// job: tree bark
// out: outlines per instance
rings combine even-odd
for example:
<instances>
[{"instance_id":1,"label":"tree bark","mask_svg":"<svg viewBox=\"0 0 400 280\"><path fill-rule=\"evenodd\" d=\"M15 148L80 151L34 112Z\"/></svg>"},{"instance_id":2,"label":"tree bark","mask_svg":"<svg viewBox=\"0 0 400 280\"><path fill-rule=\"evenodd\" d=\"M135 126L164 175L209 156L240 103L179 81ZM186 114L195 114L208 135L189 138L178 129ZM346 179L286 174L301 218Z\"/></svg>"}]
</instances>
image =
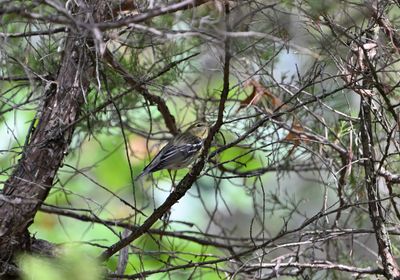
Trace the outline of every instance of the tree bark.
<instances>
[{"instance_id":1,"label":"tree bark","mask_svg":"<svg viewBox=\"0 0 400 280\"><path fill-rule=\"evenodd\" d=\"M365 183L369 204L368 202L370 219L374 228L376 240L378 245L378 251L381 259L384 272L387 279L393 279L397 280L400 279L400 270L393 254L391 246L390 238L385 225L383 209L379 199L379 192L377 178L377 172L374 166L375 158L371 147L374 147L373 140L371 112L371 99L366 100L364 96L361 100L360 116L361 122L361 140L363 155L365 159L364 163L365 177L366 181Z\"/></svg>"},{"instance_id":2,"label":"tree bark","mask_svg":"<svg viewBox=\"0 0 400 280\"><path fill-rule=\"evenodd\" d=\"M74 124L79 115L80 108L84 101L84 95L88 92L89 86L88 77L91 71L90 45L93 45L90 32L71 28L66 39L57 78L45 92L43 98L43 104L39 110L37 120L32 132L27 136L29 140L14 171L5 183L4 188L0 196L0 260L4 262L12 262L12 258L16 252L25 251L31 251L32 241L29 235L28 228L32 223L38 209L46 198L53 185L54 178L67 152L74 130ZM76 18L82 22L87 22L100 19L106 6L102 1L92 1L93 6L81 4L85 6L76 7L79 17Z\"/></svg>"}]
</instances>

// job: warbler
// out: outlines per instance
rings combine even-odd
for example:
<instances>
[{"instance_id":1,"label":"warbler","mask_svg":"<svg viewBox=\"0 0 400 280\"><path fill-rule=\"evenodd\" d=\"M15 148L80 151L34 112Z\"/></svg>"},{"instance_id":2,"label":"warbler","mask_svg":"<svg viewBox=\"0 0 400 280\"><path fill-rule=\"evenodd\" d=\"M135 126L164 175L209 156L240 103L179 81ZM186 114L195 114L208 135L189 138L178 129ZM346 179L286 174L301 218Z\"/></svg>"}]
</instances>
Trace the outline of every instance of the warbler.
<instances>
[{"instance_id":1,"label":"warbler","mask_svg":"<svg viewBox=\"0 0 400 280\"><path fill-rule=\"evenodd\" d=\"M171 170L176 169L180 169L188 166L196 160L201 153L204 145L204 141L208 136L210 127L207 123L201 122L197 122L192 125L185 131L177 135L166 144L153 159L136 178L135 180L146 175L163 169L167 169Z\"/></svg>"}]
</instances>

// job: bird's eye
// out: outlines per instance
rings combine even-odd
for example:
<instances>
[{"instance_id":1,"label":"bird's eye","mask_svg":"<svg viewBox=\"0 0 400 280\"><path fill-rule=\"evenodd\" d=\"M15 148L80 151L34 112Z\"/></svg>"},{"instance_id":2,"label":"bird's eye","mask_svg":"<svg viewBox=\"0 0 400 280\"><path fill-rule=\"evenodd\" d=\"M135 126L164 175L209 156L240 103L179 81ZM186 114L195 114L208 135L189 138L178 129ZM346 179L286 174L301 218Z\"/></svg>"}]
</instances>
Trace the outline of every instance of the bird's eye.
<instances>
[{"instance_id":1,"label":"bird's eye","mask_svg":"<svg viewBox=\"0 0 400 280\"><path fill-rule=\"evenodd\" d=\"M201 124L197 124L196 127L201 127L203 125Z\"/></svg>"}]
</instances>

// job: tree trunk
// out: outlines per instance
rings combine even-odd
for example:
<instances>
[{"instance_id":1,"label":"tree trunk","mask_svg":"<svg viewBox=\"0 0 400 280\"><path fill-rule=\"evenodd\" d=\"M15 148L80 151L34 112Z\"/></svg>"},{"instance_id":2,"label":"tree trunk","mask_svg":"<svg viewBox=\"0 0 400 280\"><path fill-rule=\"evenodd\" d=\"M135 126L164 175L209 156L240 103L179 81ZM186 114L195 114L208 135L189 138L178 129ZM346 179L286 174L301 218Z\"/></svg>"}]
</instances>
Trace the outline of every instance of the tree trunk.
<instances>
[{"instance_id":1,"label":"tree trunk","mask_svg":"<svg viewBox=\"0 0 400 280\"><path fill-rule=\"evenodd\" d=\"M10 264L15 253L22 251L30 251L32 243L28 230L38 209L46 198L53 185L54 178L67 152L73 134L75 123L79 115L80 108L84 101L84 95L88 93L89 84L88 79L91 72L91 59L89 46L93 45L92 33L87 30L78 30L71 27L65 42L64 51L56 80L45 92L43 96L43 104L38 114L37 123L34 127L27 145L24 150L20 159L12 174L6 182L3 191L0 195L0 260ZM82 22L91 22L100 20L106 6L104 2L92 1L93 6L84 6L76 7L77 15L76 19ZM96 10L96 14L91 12Z\"/></svg>"}]
</instances>

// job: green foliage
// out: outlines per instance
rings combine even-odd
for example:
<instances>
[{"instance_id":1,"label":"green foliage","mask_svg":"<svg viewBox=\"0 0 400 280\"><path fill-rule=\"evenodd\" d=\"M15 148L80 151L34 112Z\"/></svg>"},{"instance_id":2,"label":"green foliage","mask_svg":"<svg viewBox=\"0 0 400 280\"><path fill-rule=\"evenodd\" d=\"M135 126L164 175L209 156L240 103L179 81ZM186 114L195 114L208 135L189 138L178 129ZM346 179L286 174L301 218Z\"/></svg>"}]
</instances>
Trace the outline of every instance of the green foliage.
<instances>
[{"instance_id":1,"label":"green foliage","mask_svg":"<svg viewBox=\"0 0 400 280\"><path fill-rule=\"evenodd\" d=\"M75 249L73 250L69 250L59 258L54 259L50 259L37 256L27 255L21 255L19 262L20 266L23 272L22 277L23 280L51 280L55 279L62 280L98 280L102 278L103 271L98 262L93 257L89 256L84 252Z\"/></svg>"},{"instance_id":2,"label":"green foliage","mask_svg":"<svg viewBox=\"0 0 400 280\"><path fill-rule=\"evenodd\" d=\"M226 150L220 154L219 158L219 162L224 163L224 166L230 169L233 169L242 172L250 171L262 166L262 162L256 157L256 153L251 150L244 148L237 147L233 147Z\"/></svg>"},{"instance_id":3,"label":"green foliage","mask_svg":"<svg viewBox=\"0 0 400 280\"><path fill-rule=\"evenodd\" d=\"M361 47L374 21L367 20L358 0L351 2L332 1L307 0L303 1L284 0L280 1L229 1L231 34L225 28L224 1L210 1L197 7L187 6L184 10L153 16L144 9L107 19L104 25L132 20L130 25L95 29L96 22L85 24L83 14L76 14L66 5L55 9L53 1L42 1L26 7L27 14L5 15L1 18L0 32L15 35L0 37L1 114L0 125L0 180L6 180L21 156L31 120L45 110L52 110L44 100L52 93L46 90L50 84L62 88L62 79L56 79L68 31L38 35L30 34L60 27L80 29L76 43L86 50L74 60L82 61L88 73L76 73L74 86L81 87L85 98L78 123L73 123L74 131L71 145L62 145L65 157L55 176L50 193L29 229L32 234L55 243L78 244L54 260L26 255L20 257L20 264L24 273L23 279L101 279L103 270L88 254L99 255L104 249L119 241L124 228L140 227L162 203L190 168L178 170L173 183L167 170L156 172L140 183L132 180L155 155L159 147L172 136L165 108L153 100L155 95L165 102L179 129L198 119L214 122L218 115L224 83L224 54L226 41L230 44L229 90L223 113L223 125L213 140L210 152L238 140L233 146L209 159L200 175L178 203L174 200L169 219L158 220L129 245L129 261L124 274L149 273L148 279L213 279L240 278L239 273L246 272L249 278L267 278L275 273L303 273L303 268L276 266L268 277L268 267L256 267L271 262L289 263L293 257L305 264L321 259L320 265L332 263L360 266L354 255L360 243L351 244L351 258L347 236L359 242L360 230L370 229L363 167L367 161L359 144L361 117L352 101L360 96L351 88L363 86L361 67L353 67L355 83L344 74L352 69L348 42ZM384 168L398 174L399 164L394 140L396 124L385 111L388 107L397 110L399 96L395 39L387 35L381 26L378 51L381 61L373 82L388 90L386 96L377 91L372 97L374 149ZM98 39L91 36L98 31L117 63L112 63L97 50ZM52 120L48 129L57 133L63 130L64 118ZM40 139L36 149L53 149L52 139ZM112 272L118 267L118 253L104 263ZM326 276L306 268L302 277ZM395 224L397 218L388 210L385 224ZM340 207L341 217L333 223L332 210ZM382 193L382 207L390 209L386 191ZM146 13L146 20L136 22L136 13ZM199 55L171 67L174 63L195 53ZM176 5L169 1L150 1L156 5ZM76 23L62 24L76 15ZM200 263L222 259L217 265ZM53 106L64 106L62 96ZM352 171L343 178L342 171L349 167ZM374 254L368 265L377 266ZM348 156L350 161L343 166L343 156ZM349 152L336 151L337 144ZM89 77L89 88L85 82L81 77ZM396 21L392 21L393 27L390 31L397 30ZM24 1L14 1L13 5L22 5ZM395 18L399 11L388 13ZM333 22L329 27L324 16ZM339 278L342 274L326 273ZM23 77L13 81L9 76ZM338 187L343 191L339 200ZM146 5L149 1L134 1ZM381 97L392 103L382 103ZM291 232L298 225L300 230Z\"/></svg>"},{"instance_id":4,"label":"green foliage","mask_svg":"<svg viewBox=\"0 0 400 280\"><path fill-rule=\"evenodd\" d=\"M141 248L137 253L129 255L129 264L125 272L127 274L132 274L139 273L138 268L142 267L146 270L151 270L164 269L168 267L185 265L192 263L215 260L217 251L211 247L207 247L191 242L181 240L181 241L165 236L153 236L145 235L135 242ZM176 279L187 279L193 273L193 269L199 270L197 275L207 275L207 279L221 279L218 273L208 268L190 268L172 273L171 275ZM112 270L116 270L116 262L117 258L114 258L108 262L108 268ZM148 279L163 279L163 273L150 275Z\"/></svg>"}]
</instances>

